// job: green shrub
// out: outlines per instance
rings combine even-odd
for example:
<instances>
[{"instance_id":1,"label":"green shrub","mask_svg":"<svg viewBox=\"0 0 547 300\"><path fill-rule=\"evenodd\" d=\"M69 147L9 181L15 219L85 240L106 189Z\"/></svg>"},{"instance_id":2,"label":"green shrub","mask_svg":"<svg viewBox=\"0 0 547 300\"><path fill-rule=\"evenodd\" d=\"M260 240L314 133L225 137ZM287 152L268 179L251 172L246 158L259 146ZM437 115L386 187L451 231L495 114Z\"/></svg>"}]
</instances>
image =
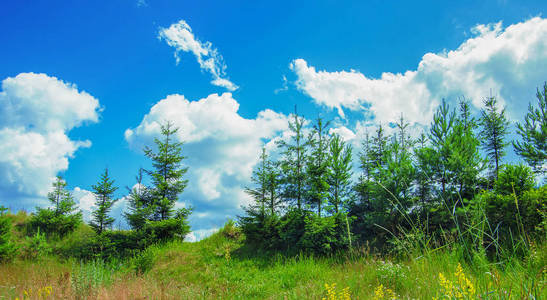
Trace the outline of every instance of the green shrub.
<instances>
[{"instance_id":1,"label":"green shrub","mask_svg":"<svg viewBox=\"0 0 547 300\"><path fill-rule=\"evenodd\" d=\"M305 218L305 231L298 244L303 251L324 255L346 249L349 247L350 234L347 230L346 219L346 215L342 213L338 213L331 216L323 217L316 216L315 214L310 215Z\"/></svg>"},{"instance_id":2,"label":"green shrub","mask_svg":"<svg viewBox=\"0 0 547 300\"><path fill-rule=\"evenodd\" d=\"M495 246L496 251L503 250L508 250L514 253L520 252L519 247L526 246L528 238L533 237L545 238L541 225L544 220L544 214L543 210L547 205L547 186L536 189L532 189L522 192L522 195L518 197L514 194L501 195L491 191L487 191L477 195L473 201L473 209L476 215L483 213L486 218L485 223L488 225L483 228L486 232L484 242L486 247ZM500 247L504 249L497 249Z\"/></svg>"},{"instance_id":3,"label":"green shrub","mask_svg":"<svg viewBox=\"0 0 547 300\"><path fill-rule=\"evenodd\" d=\"M58 243L56 250L57 253L66 258L72 257L81 260L89 260L98 259L109 260L113 258L118 258L129 257L136 251L142 250L146 245L142 235L134 231L105 231L99 235L88 225L82 224L77 230L67 236Z\"/></svg>"},{"instance_id":4,"label":"green shrub","mask_svg":"<svg viewBox=\"0 0 547 300\"><path fill-rule=\"evenodd\" d=\"M135 255L134 256L132 260L132 265L134 270L137 275L141 275L151 270L155 263L155 259L156 255L154 247L150 247Z\"/></svg>"},{"instance_id":5,"label":"green shrub","mask_svg":"<svg viewBox=\"0 0 547 300\"><path fill-rule=\"evenodd\" d=\"M504 195L512 195L514 191L518 198L525 192L532 189L534 185L534 176L532 170L528 166L521 164L514 165L508 164L510 165L504 165L496 180L494 188L495 192Z\"/></svg>"},{"instance_id":6,"label":"green shrub","mask_svg":"<svg viewBox=\"0 0 547 300\"><path fill-rule=\"evenodd\" d=\"M45 234L41 233L39 229L34 235L30 237L26 237L23 244L21 254L24 259L33 260L39 259L50 254L52 250L51 246L47 242Z\"/></svg>"},{"instance_id":7,"label":"green shrub","mask_svg":"<svg viewBox=\"0 0 547 300\"><path fill-rule=\"evenodd\" d=\"M169 241L174 239L178 239L183 240L186 235L190 232L190 227L187 222L186 218L171 218L166 220L154 221L147 221L142 231L144 240L145 240L145 245L150 245L159 242L164 242Z\"/></svg>"},{"instance_id":8,"label":"green shrub","mask_svg":"<svg viewBox=\"0 0 547 300\"><path fill-rule=\"evenodd\" d=\"M33 214L29 222L29 232L34 233L39 230L49 236L63 237L70 233L74 231L82 221L81 214L71 214L67 215L63 214L57 214L54 210L37 208L37 212Z\"/></svg>"},{"instance_id":9,"label":"green shrub","mask_svg":"<svg viewBox=\"0 0 547 300\"><path fill-rule=\"evenodd\" d=\"M259 248L271 250L276 249L280 246L279 225L280 219L275 215L249 210L246 216L240 216L238 220L241 230L244 234L246 239L246 243L259 247Z\"/></svg>"},{"instance_id":10,"label":"green shrub","mask_svg":"<svg viewBox=\"0 0 547 300\"><path fill-rule=\"evenodd\" d=\"M5 212L7 209L3 207L0 207L0 263L8 262L12 260L15 256L17 250L17 246L13 243L12 224L11 220L8 217Z\"/></svg>"}]
</instances>

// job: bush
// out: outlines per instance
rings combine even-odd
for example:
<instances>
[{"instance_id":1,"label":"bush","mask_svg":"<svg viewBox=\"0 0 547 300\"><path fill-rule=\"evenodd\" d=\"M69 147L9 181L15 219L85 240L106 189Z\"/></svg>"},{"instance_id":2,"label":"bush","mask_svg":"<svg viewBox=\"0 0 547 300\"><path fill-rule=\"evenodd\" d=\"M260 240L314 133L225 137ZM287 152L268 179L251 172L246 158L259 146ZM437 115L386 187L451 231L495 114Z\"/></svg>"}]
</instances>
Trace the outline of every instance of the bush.
<instances>
[{"instance_id":1,"label":"bush","mask_svg":"<svg viewBox=\"0 0 547 300\"><path fill-rule=\"evenodd\" d=\"M300 242L306 231L306 218L310 217L314 214L310 211L295 209L289 209L285 214L280 220L278 230L279 235L280 239L278 248L294 253L300 252L301 249Z\"/></svg>"},{"instance_id":2,"label":"bush","mask_svg":"<svg viewBox=\"0 0 547 300\"><path fill-rule=\"evenodd\" d=\"M518 198L525 192L532 189L534 185L534 176L532 171L529 167L522 164L516 165L505 165L499 174L494 187L495 192L504 195L512 195L514 191Z\"/></svg>"},{"instance_id":3,"label":"bush","mask_svg":"<svg viewBox=\"0 0 547 300\"><path fill-rule=\"evenodd\" d=\"M275 215L249 210L247 212L247 216L240 216L238 222L245 237L247 243L260 248L270 250L276 249L280 246L279 225L280 219Z\"/></svg>"},{"instance_id":4,"label":"bush","mask_svg":"<svg viewBox=\"0 0 547 300\"><path fill-rule=\"evenodd\" d=\"M180 217L177 217L158 221L147 221L142 231L144 240L146 246L159 242L164 242L176 239L184 240L184 238L190 231L190 227L187 222L186 218Z\"/></svg>"},{"instance_id":5,"label":"bush","mask_svg":"<svg viewBox=\"0 0 547 300\"><path fill-rule=\"evenodd\" d=\"M541 188L524 191L520 197L513 194L508 194L504 195L489 191L484 192L476 196L473 202L476 216L482 213L487 217L489 231L485 242L494 242L509 249L514 248L515 241L523 239L523 235L529 236L542 237L542 228L537 224L541 224L544 219L543 209L547 206L547 185Z\"/></svg>"},{"instance_id":6,"label":"bush","mask_svg":"<svg viewBox=\"0 0 547 300\"><path fill-rule=\"evenodd\" d=\"M56 251L62 256L66 258L72 257L81 260L86 260L101 259L108 260L115 258L129 257L136 251L144 249L145 245L145 241L141 235L134 231L104 231L100 236L88 225L82 224L78 229L61 240L57 246Z\"/></svg>"},{"instance_id":7,"label":"bush","mask_svg":"<svg viewBox=\"0 0 547 300\"><path fill-rule=\"evenodd\" d=\"M25 237L25 240L23 244L21 254L24 259L34 260L42 258L50 254L52 250L50 246L47 242L45 234L41 233L39 229L33 236L29 237Z\"/></svg>"},{"instance_id":8,"label":"bush","mask_svg":"<svg viewBox=\"0 0 547 300\"><path fill-rule=\"evenodd\" d=\"M237 227L236 223L232 220L228 220L228 221L220 231L222 235L224 235L226 238L234 240L238 240L241 236L241 228Z\"/></svg>"},{"instance_id":9,"label":"bush","mask_svg":"<svg viewBox=\"0 0 547 300\"><path fill-rule=\"evenodd\" d=\"M29 222L29 232L34 233L39 230L44 233L49 237L54 236L62 237L61 238L74 231L82 221L81 213L73 214L68 215L58 214L54 211L50 209L37 208L37 212L33 214Z\"/></svg>"},{"instance_id":10,"label":"bush","mask_svg":"<svg viewBox=\"0 0 547 300\"><path fill-rule=\"evenodd\" d=\"M305 220L305 231L298 244L303 251L319 254L327 254L339 251L348 248L351 236L347 229L349 221L346 214L342 213L338 213L331 216L324 217L320 217L313 214L306 217Z\"/></svg>"},{"instance_id":11,"label":"bush","mask_svg":"<svg viewBox=\"0 0 547 300\"><path fill-rule=\"evenodd\" d=\"M5 212L7 209L3 207L0 207L0 263L8 262L12 260L15 256L17 250L17 246L13 243L12 226L11 220L6 216Z\"/></svg>"}]
</instances>

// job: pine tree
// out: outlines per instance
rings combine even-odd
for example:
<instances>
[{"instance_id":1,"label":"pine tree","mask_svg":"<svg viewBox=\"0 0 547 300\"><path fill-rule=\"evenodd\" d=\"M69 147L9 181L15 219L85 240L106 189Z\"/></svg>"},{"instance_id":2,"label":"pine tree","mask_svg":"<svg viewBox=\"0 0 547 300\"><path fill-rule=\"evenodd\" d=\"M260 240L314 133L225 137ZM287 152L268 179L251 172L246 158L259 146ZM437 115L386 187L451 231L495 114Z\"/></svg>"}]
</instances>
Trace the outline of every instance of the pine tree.
<instances>
[{"instance_id":1,"label":"pine tree","mask_svg":"<svg viewBox=\"0 0 547 300\"><path fill-rule=\"evenodd\" d=\"M359 167L361 170L361 175L359 176L358 183L352 188L358 195L361 206L365 206L370 202L372 181L372 174L374 167L374 163L371 159L371 147L372 141L370 137L368 132L366 132L361 145L361 151L359 154Z\"/></svg>"},{"instance_id":2,"label":"pine tree","mask_svg":"<svg viewBox=\"0 0 547 300\"><path fill-rule=\"evenodd\" d=\"M110 212L113 205L119 199L112 199L113 194L118 188L114 186L114 180L109 178L108 168L105 168L105 170L97 184L92 186L93 192L95 196L97 209L92 213L93 219L90 225L95 229L98 234L100 234L107 228L112 225L115 219L109 216L109 212Z\"/></svg>"},{"instance_id":3,"label":"pine tree","mask_svg":"<svg viewBox=\"0 0 547 300\"><path fill-rule=\"evenodd\" d=\"M280 194L281 173L279 169L278 163L268 160L266 166L266 192L267 190L266 199L268 205L269 205L270 212L273 216L281 205Z\"/></svg>"},{"instance_id":4,"label":"pine tree","mask_svg":"<svg viewBox=\"0 0 547 300\"><path fill-rule=\"evenodd\" d=\"M67 184L59 175L53 185L53 191L48 193L48 199L54 207L52 209L36 208L36 212L30 220L30 228L33 230L39 230L49 235L54 234L61 236L61 237L73 231L82 220L82 215L80 211L77 211L77 206L70 192L66 188Z\"/></svg>"},{"instance_id":5,"label":"pine tree","mask_svg":"<svg viewBox=\"0 0 547 300\"><path fill-rule=\"evenodd\" d=\"M306 174L305 170L307 158L307 144L304 138L303 130L304 118L299 116L296 112L292 115L293 121L289 121L289 129L292 131L291 142L281 141L278 142L278 147L284 151L282 153L283 157L280 163L283 175L282 182L283 189L282 193L285 201L289 202L296 203L298 210L302 209L302 204L305 193L305 188Z\"/></svg>"},{"instance_id":6,"label":"pine tree","mask_svg":"<svg viewBox=\"0 0 547 300\"><path fill-rule=\"evenodd\" d=\"M423 208L432 198L431 196L433 179L434 174L433 169L436 162L436 154L433 148L427 146L428 140L426 136L423 132L417 140L417 145L414 149L415 164L416 168L415 179L415 194L419 199Z\"/></svg>"},{"instance_id":7,"label":"pine tree","mask_svg":"<svg viewBox=\"0 0 547 300\"><path fill-rule=\"evenodd\" d=\"M485 163L481 157L479 151L480 142L473 131L477 124L476 120L471 116L470 107L468 101L461 99L459 105L459 114L455 122L454 128L450 136L450 142L452 150L451 156L449 160L449 168L454 175L455 185L461 197L470 199L474 197L474 192L476 188L477 180L480 173L484 168Z\"/></svg>"},{"instance_id":8,"label":"pine tree","mask_svg":"<svg viewBox=\"0 0 547 300\"><path fill-rule=\"evenodd\" d=\"M153 169L144 171L151 177L154 187L151 191L151 195L156 209L154 216L155 220L166 220L173 216L173 208L179 196L184 190L187 184L187 180L182 179L188 168L182 166L182 160L186 158L182 153L182 147L183 143L174 141L174 136L177 132L179 128L174 128L172 123L168 122L161 127L162 140L155 138L154 141L157 147L157 154L150 147L145 147L144 152L146 156L152 160Z\"/></svg>"},{"instance_id":9,"label":"pine tree","mask_svg":"<svg viewBox=\"0 0 547 300\"><path fill-rule=\"evenodd\" d=\"M260 162L258 168L254 171L250 181L257 187L254 188L246 187L245 192L250 195L254 199L256 204L255 206L259 209L261 214L264 215L265 213L265 206L267 201L266 199L268 191L268 179L267 169L268 159L265 147L263 147L262 152L260 156Z\"/></svg>"},{"instance_id":10,"label":"pine tree","mask_svg":"<svg viewBox=\"0 0 547 300\"><path fill-rule=\"evenodd\" d=\"M136 185L132 188L126 188L129 190L128 201L128 211L123 213L132 229L141 230L147 222L145 221L152 219L152 214L156 211L156 207L153 202L150 191L143 183L143 170L141 167L136 177Z\"/></svg>"},{"instance_id":11,"label":"pine tree","mask_svg":"<svg viewBox=\"0 0 547 300\"><path fill-rule=\"evenodd\" d=\"M482 128L480 133L481 143L483 148L486 152L492 166L495 178L497 180L502 158L505 156L505 147L509 144L506 141L506 137L508 133L509 123L505 115L505 108L500 110L498 107L497 101L495 97L493 96L485 98L484 102L485 108L481 110L481 117L480 124Z\"/></svg>"},{"instance_id":12,"label":"pine tree","mask_svg":"<svg viewBox=\"0 0 547 300\"><path fill-rule=\"evenodd\" d=\"M538 108L534 108L530 103L528 107L528 111L525 117L524 124L517 123L517 132L523 141L512 142L516 153L524 159L533 169L537 173L546 173L547 169L546 165L547 161L547 83L544 83L543 92L538 89L536 95L538 102Z\"/></svg>"},{"instance_id":13,"label":"pine tree","mask_svg":"<svg viewBox=\"0 0 547 300\"><path fill-rule=\"evenodd\" d=\"M328 173L327 182L329 186L329 203L334 206L335 213L339 213L339 208L344 204L350 191L352 171L352 148L343 141L340 136L335 134L331 139L329 144Z\"/></svg>"},{"instance_id":14,"label":"pine tree","mask_svg":"<svg viewBox=\"0 0 547 300\"><path fill-rule=\"evenodd\" d=\"M311 206L316 206L318 210L318 216L321 216L321 208L328 196L329 185L327 181L328 171L328 157L329 139L327 133L327 129L329 122L324 123L322 119L318 118L308 139L308 143L310 146L311 153L307 163L308 189L308 201Z\"/></svg>"},{"instance_id":15,"label":"pine tree","mask_svg":"<svg viewBox=\"0 0 547 300\"><path fill-rule=\"evenodd\" d=\"M449 160L452 154L452 148L450 142L450 138L456 118L455 111L451 110L447 102L443 99L441 104L434 115L433 122L430 127L429 139L435 152L435 160L432 162L434 167L433 171L435 179L441 184L443 196L447 190L447 185L451 179L449 164Z\"/></svg>"},{"instance_id":16,"label":"pine tree","mask_svg":"<svg viewBox=\"0 0 547 300\"><path fill-rule=\"evenodd\" d=\"M53 191L48 193L48 200L54 205L54 209L55 215L63 215L65 212L66 207L67 209L67 204L70 204L71 198L70 192L66 190L67 183L63 180L61 176L56 176L56 180L53 184Z\"/></svg>"}]
</instances>

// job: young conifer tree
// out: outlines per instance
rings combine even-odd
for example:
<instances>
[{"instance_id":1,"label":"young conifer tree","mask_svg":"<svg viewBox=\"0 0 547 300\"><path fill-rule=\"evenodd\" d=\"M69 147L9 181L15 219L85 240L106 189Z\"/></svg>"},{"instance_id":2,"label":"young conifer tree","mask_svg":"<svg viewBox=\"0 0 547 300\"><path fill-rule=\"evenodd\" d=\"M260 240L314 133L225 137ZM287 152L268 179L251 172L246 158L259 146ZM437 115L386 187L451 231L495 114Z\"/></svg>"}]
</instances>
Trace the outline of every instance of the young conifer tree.
<instances>
[{"instance_id":1,"label":"young conifer tree","mask_svg":"<svg viewBox=\"0 0 547 300\"><path fill-rule=\"evenodd\" d=\"M303 130L304 118L298 115L296 112L292 116L293 120L289 122L289 128L292 132L291 141L287 142L283 141L278 142L278 147L284 150L282 153L283 157L280 163L283 174L282 182L283 188L282 194L286 202L295 203L298 209L301 210L305 194L306 172L305 172L307 157L307 143L305 140Z\"/></svg>"},{"instance_id":2,"label":"young conifer tree","mask_svg":"<svg viewBox=\"0 0 547 300\"><path fill-rule=\"evenodd\" d=\"M312 131L308 138L308 142L311 151L310 156L307 162L307 178L308 186L307 199L310 205L318 208L318 216L321 216L321 208L328 196L329 185L327 181L328 177L328 164L329 138L327 134L327 128L330 122L325 122L319 117L316 124L313 127Z\"/></svg>"},{"instance_id":3,"label":"young conifer tree","mask_svg":"<svg viewBox=\"0 0 547 300\"><path fill-rule=\"evenodd\" d=\"M274 215L280 204L279 196L280 182L280 172L278 169L276 164L268 158L265 147L263 147L258 167L252 174L251 181L255 186L255 188L246 187L245 192L255 199L255 204L248 208L250 209L259 210L260 214L264 215L267 211L272 215Z\"/></svg>"},{"instance_id":4,"label":"young conifer tree","mask_svg":"<svg viewBox=\"0 0 547 300\"><path fill-rule=\"evenodd\" d=\"M441 186L443 195L447 192L447 186L451 180L451 175L449 162L452 155L451 135L452 135L454 124L456 120L456 115L455 110L451 110L444 98L441 104L434 115L432 123L430 127L430 132L428 137L435 152L435 157L433 161L431 161L434 167L433 171L434 177Z\"/></svg>"},{"instance_id":5,"label":"young conifer tree","mask_svg":"<svg viewBox=\"0 0 547 300\"><path fill-rule=\"evenodd\" d=\"M260 156L260 161L257 169L253 173L251 178L251 182L255 185L256 188L246 187L244 191L254 199L256 204L250 209L258 209L263 216L266 210L265 208L267 200L268 186L268 177L267 170L268 158L266 152L266 148L262 147L262 152Z\"/></svg>"},{"instance_id":6,"label":"young conifer tree","mask_svg":"<svg viewBox=\"0 0 547 300\"><path fill-rule=\"evenodd\" d=\"M187 172L188 168L182 166L182 162L186 157L182 155L182 147L183 143L175 141L175 135L178 130L171 122L161 125L162 139L155 138L154 141L157 147L157 152L154 152L150 147L145 147L144 152L146 156L152 160L153 169L144 171L150 176L154 187L151 191L151 195L153 204L156 208L154 215L154 220L166 220L173 216L173 212L174 206L179 196L184 191L188 181L183 179L184 174Z\"/></svg>"},{"instance_id":7,"label":"young conifer tree","mask_svg":"<svg viewBox=\"0 0 547 300\"><path fill-rule=\"evenodd\" d=\"M276 162L268 159L266 166L266 174L267 182L266 189L267 191L266 200L270 210L270 213L273 215L277 212L282 204L280 197L281 172L279 168L279 164Z\"/></svg>"},{"instance_id":8,"label":"young conifer tree","mask_svg":"<svg viewBox=\"0 0 547 300\"><path fill-rule=\"evenodd\" d=\"M105 170L97 184L92 186L93 192L95 196L97 209L92 212L92 220L90 225L94 228L97 233L100 234L106 229L114 223L115 219L109 216L111 210L113 205L119 199L113 199L113 194L118 188L114 186L114 181L109 177L108 168L105 168Z\"/></svg>"},{"instance_id":9,"label":"young conifer tree","mask_svg":"<svg viewBox=\"0 0 547 300\"><path fill-rule=\"evenodd\" d=\"M352 162L352 150L351 146L346 144L339 135L335 134L330 140L329 146L328 171L327 183L329 184L329 194L328 196L329 202L334 208L335 213L338 213L340 208L346 201L351 190Z\"/></svg>"},{"instance_id":10,"label":"young conifer tree","mask_svg":"<svg viewBox=\"0 0 547 300\"><path fill-rule=\"evenodd\" d=\"M36 212L32 217L29 223L30 227L34 230L39 230L49 235L54 235L63 236L73 231L81 221L82 215L80 211L77 211L77 206L70 192L66 188L67 184L59 175L53 185L53 191L48 193L48 199L54 207L50 208L36 208Z\"/></svg>"},{"instance_id":11,"label":"young conifer tree","mask_svg":"<svg viewBox=\"0 0 547 300\"><path fill-rule=\"evenodd\" d=\"M516 153L524 159L533 169L537 173L547 173L547 169L546 165L547 161L547 83L545 83L542 92L538 88L536 96L538 101L538 108L534 108L530 103L529 105L527 114L525 115L524 124L517 123L517 132L523 141L512 142Z\"/></svg>"},{"instance_id":12,"label":"young conifer tree","mask_svg":"<svg viewBox=\"0 0 547 300\"><path fill-rule=\"evenodd\" d=\"M471 115L471 109L467 100L461 99L459 103L459 113L456 119L453 132L451 136L452 154L450 160L450 168L454 175L454 183L461 198L473 199L477 186L477 180L480 172L484 170L485 162L479 152L480 141L476 136L473 130L477 126L477 121Z\"/></svg>"},{"instance_id":13,"label":"young conifer tree","mask_svg":"<svg viewBox=\"0 0 547 300\"><path fill-rule=\"evenodd\" d=\"M152 215L157 210L151 198L150 189L143 184L143 170L141 167L136 177L136 184L131 188L127 188L129 192L128 199L128 211L123 213L132 229L141 230L145 225L147 220L152 219Z\"/></svg>"},{"instance_id":14,"label":"young conifer tree","mask_svg":"<svg viewBox=\"0 0 547 300\"><path fill-rule=\"evenodd\" d=\"M499 109L497 101L495 97L492 96L485 98L484 102L485 108L481 110L481 117L480 124L482 128L480 133L481 143L483 148L486 152L487 156L490 161L495 180L496 178L497 180L502 158L506 155L505 148L508 144L506 140L507 134L508 136L509 122L505 115L505 108Z\"/></svg>"}]
</instances>

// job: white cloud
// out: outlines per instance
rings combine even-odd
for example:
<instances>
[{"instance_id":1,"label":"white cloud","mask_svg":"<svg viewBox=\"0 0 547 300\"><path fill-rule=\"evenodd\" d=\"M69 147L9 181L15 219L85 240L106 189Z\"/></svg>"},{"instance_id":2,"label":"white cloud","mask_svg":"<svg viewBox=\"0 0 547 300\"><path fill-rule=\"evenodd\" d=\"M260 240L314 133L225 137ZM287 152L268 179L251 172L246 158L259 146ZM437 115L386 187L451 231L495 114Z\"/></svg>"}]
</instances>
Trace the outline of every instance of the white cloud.
<instances>
[{"instance_id":1,"label":"white cloud","mask_svg":"<svg viewBox=\"0 0 547 300\"><path fill-rule=\"evenodd\" d=\"M501 23L476 26L473 30L474 36L461 44L456 50L425 54L419 64L417 70L410 70L401 74L385 73L378 79L370 78L355 70L334 72L318 71L302 59L296 59L289 65L297 76L296 87L312 98L318 104L337 109L340 115L344 116L343 108L358 111L373 112L376 121L384 124L396 120L402 111L409 122L429 123L433 113L442 98L455 99L460 96L470 98L475 107L481 107L483 98L489 95L491 89L502 104L506 104L509 115L512 119L521 118L529 101L533 101L534 90L547 79L547 19L536 17L521 23L515 24L503 29Z\"/></svg>"},{"instance_id":2,"label":"white cloud","mask_svg":"<svg viewBox=\"0 0 547 300\"><path fill-rule=\"evenodd\" d=\"M185 241L192 242L196 242L201 240L211 235L219 230L219 228L215 227L216 228L204 229L198 230L190 232L185 238Z\"/></svg>"},{"instance_id":3,"label":"white cloud","mask_svg":"<svg viewBox=\"0 0 547 300\"><path fill-rule=\"evenodd\" d=\"M344 141L351 141L355 139L356 137L355 133L346 127L344 126L339 126L341 127L332 128L329 130L329 134L336 134L340 136Z\"/></svg>"},{"instance_id":4,"label":"white cloud","mask_svg":"<svg viewBox=\"0 0 547 300\"><path fill-rule=\"evenodd\" d=\"M89 222L91 219L91 213L97 208L95 204L96 200L95 195L90 191L83 189L79 187L75 187L73 191L72 190L72 195L79 208L82 212L83 218L85 222Z\"/></svg>"},{"instance_id":5,"label":"white cloud","mask_svg":"<svg viewBox=\"0 0 547 300\"><path fill-rule=\"evenodd\" d=\"M126 130L125 137L132 148L141 150L144 145L153 145L153 138L159 136L160 124L168 120L174 123L179 129L177 137L180 141L184 141L183 152L188 158L185 162L189 167L187 175L190 183L180 199L188 202L196 208L191 217L193 228L203 229L221 225L229 218L240 212L240 207L249 203L250 199L243 189L249 182L253 168L258 161L261 147L266 142L288 130L288 120L286 116L270 110L261 111L254 119L243 118L238 113L239 105L230 92L221 95L213 94L198 101L190 101L182 95L170 95L154 105L136 128ZM199 215L207 211L208 215Z\"/></svg>"},{"instance_id":6,"label":"white cloud","mask_svg":"<svg viewBox=\"0 0 547 300\"><path fill-rule=\"evenodd\" d=\"M166 41L169 46L175 48L175 56L177 64L180 62L179 52L189 52L193 53L202 69L210 73L213 77L212 84L218 86L224 87L230 91L236 90L239 87L226 78L226 64L216 48L214 48L210 42L202 42L195 37L190 26L183 20L180 20L179 22L173 24L168 28L160 28L158 38Z\"/></svg>"},{"instance_id":7,"label":"white cloud","mask_svg":"<svg viewBox=\"0 0 547 300\"><path fill-rule=\"evenodd\" d=\"M98 100L84 91L79 91L75 85L44 74L22 73L14 77L9 77L2 81L2 89L0 96L0 199L16 204L20 201L33 201L40 197L44 199L56 175L68 168L69 160L80 147L90 147L91 141L73 141L67 135L68 131L87 122L98 122L100 108Z\"/></svg>"}]
</instances>

